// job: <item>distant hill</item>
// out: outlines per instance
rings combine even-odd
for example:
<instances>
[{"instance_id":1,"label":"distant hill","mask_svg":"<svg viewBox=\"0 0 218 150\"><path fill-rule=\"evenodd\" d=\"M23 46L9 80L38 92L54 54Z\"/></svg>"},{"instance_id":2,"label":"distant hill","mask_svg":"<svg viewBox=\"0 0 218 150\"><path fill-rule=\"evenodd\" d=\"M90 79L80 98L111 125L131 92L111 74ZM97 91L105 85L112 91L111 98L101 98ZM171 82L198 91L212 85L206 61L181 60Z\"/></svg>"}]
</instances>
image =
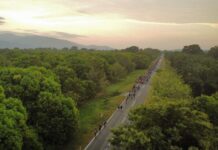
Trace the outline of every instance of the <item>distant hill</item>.
<instances>
[{"instance_id":1,"label":"distant hill","mask_svg":"<svg viewBox=\"0 0 218 150\"><path fill-rule=\"evenodd\" d=\"M106 46L88 45L84 45L69 41L66 40L49 37L36 35L31 35L23 34L25 35L20 34L6 33L0 33L0 48L16 48L14 47L21 48L55 48L59 49L67 47L68 48L75 46L79 48L93 49L100 50L112 50L113 48Z\"/></svg>"}]
</instances>

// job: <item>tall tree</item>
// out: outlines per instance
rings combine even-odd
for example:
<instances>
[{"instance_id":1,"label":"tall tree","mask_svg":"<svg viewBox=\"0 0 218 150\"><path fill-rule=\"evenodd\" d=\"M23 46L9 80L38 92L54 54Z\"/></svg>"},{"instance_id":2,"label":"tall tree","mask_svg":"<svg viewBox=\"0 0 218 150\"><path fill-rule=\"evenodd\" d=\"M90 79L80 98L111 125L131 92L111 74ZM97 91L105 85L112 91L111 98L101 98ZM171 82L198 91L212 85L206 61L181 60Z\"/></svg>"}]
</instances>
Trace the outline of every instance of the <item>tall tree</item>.
<instances>
[{"instance_id":1,"label":"tall tree","mask_svg":"<svg viewBox=\"0 0 218 150\"><path fill-rule=\"evenodd\" d=\"M184 47L182 51L182 52L186 53L195 54L202 54L203 52L203 51L200 47L200 46L196 44L192 44L194 45L184 46Z\"/></svg>"},{"instance_id":2,"label":"tall tree","mask_svg":"<svg viewBox=\"0 0 218 150\"><path fill-rule=\"evenodd\" d=\"M218 46L216 46L212 47L209 51L208 54L218 60Z\"/></svg>"}]
</instances>

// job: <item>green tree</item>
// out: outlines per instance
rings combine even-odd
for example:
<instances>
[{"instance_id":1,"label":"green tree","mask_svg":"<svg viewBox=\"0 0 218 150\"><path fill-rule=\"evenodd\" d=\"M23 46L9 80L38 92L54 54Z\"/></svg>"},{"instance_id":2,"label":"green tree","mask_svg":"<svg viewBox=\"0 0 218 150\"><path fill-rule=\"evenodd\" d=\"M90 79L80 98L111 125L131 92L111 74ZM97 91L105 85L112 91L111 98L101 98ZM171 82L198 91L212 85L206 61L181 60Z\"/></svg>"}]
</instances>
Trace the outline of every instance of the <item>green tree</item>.
<instances>
[{"instance_id":1,"label":"green tree","mask_svg":"<svg viewBox=\"0 0 218 150\"><path fill-rule=\"evenodd\" d=\"M117 81L126 75L127 73L124 67L122 66L118 63L115 63L109 66L109 73L108 77L110 81L115 82Z\"/></svg>"},{"instance_id":2,"label":"green tree","mask_svg":"<svg viewBox=\"0 0 218 150\"><path fill-rule=\"evenodd\" d=\"M158 71L158 75L154 76L151 89L154 97L160 97L161 99L165 98L174 100L175 99L180 99L189 98L191 94L191 90L189 86L184 84L182 80L170 66L169 68L169 63L168 65L167 61L163 69L161 69Z\"/></svg>"},{"instance_id":3,"label":"green tree","mask_svg":"<svg viewBox=\"0 0 218 150\"><path fill-rule=\"evenodd\" d=\"M41 136L44 142L45 140L47 144L55 145L59 144L63 144L71 138L72 138L76 131L78 123L78 111L73 100L69 98L66 98L62 96L55 96L50 93L44 92L42 92L39 96L39 100L37 101L36 108L37 112L35 118L35 124L40 136Z\"/></svg>"},{"instance_id":4,"label":"green tree","mask_svg":"<svg viewBox=\"0 0 218 150\"><path fill-rule=\"evenodd\" d=\"M149 65L148 66L149 62L148 64L149 60L150 62L149 57L144 56L144 55L142 52L141 55L136 55L133 59L133 60L135 64L135 68L138 69L146 69Z\"/></svg>"},{"instance_id":5,"label":"green tree","mask_svg":"<svg viewBox=\"0 0 218 150\"><path fill-rule=\"evenodd\" d=\"M43 146L41 142L39 142L39 140L38 133L34 130L36 129L30 128L29 128L24 131L23 132L24 136L23 134L23 145L22 150L43 150Z\"/></svg>"},{"instance_id":6,"label":"green tree","mask_svg":"<svg viewBox=\"0 0 218 150\"><path fill-rule=\"evenodd\" d=\"M135 52L139 51L139 48L136 46L133 46L129 47L125 49L126 51Z\"/></svg>"},{"instance_id":7,"label":"green tree","mask_svg":"<svg viewBox=\"0 0 218 150\"><path fill-rule=\"evenodd\" d=\"M218 65L217 60L207 56L206 54L204 55L193 55L182 53L172 53L172 52L167 54L172 66L174 67L177 72L177 73L181 75L183 80L192 88L192 92L194 97L202 95L202 94L211 95L217 91L218 89L218 77L217 79L218 73Z\"/></svg>"},{"instance_id":8,"label":"green tree","mask_svg":"<svg viewBox=\"0 0 218 150\"><path fill-rule=\"evenodd\" d=\"M126 128L125 126L114 130L111 142L114 146L119 147L122 149L135 149L133 148L142 149L157 149L166 150L178 148L182 149L187 150L191 147L196 147L200 149L209 149L212 143L210 139L212 136L212 126L206 114L191 108L189 102L177 101L172 102L166 101L160 101L160 102L140 107L131 112L129 116L130 124Z\"/></svg>"},{"instance_id":9,"label":"green tree","mask_svg":"<svg viewBox=\"0 0 218 150\"><path fill-rule=\"evenodd\" d=\"M216 46L212 47L209 51L208 54L216 59L218 59L218 46Z\"/></svg>"},{"instance_id":10,"label":"green tree","mask_svg":"<svg viewBox=\"0 0 218 150\"><path fill-rule=\"evenodd\" d=\"M34 127L42 140L44 145L54 144L62 144L68 141L68 138L73 136L77 127L78 115L76 105L72 99L64 97L61 92L60 84L56 80L55 75L49 71L43 68L37 68L28 68L24 69L18 68L8 68L0 69L0 84L2 84L5 89L6 97L12 97L21 99L28 111L29 116L28 120L28 124ZM26 141L25 146L27 150L29 146L30 147L36 146L40 143L36 143L36 139L33 139L34 133L30 131L24 132ZM40 116L41 113L44 116Z\"/></svg>"},{"instance_id":11,"label":"green tree","mask_svg":"<svg viewBox=\"0 0 218 150\"><path fill-rule=\"evenodd\" d=\"M218 117L217 119L218 113L218 98L214 96L200 96L202 97L197 97L193 104L195 108L199 110L200 111L205 112L209 117L211 121L214 125L218 126Z\"/></svg>"},{"instance_id":12,"label":"green tree","mask_svg":"<svg viewBox=\"0 0 218 150\"><path fill-rule=\"evenodd\" d=\"M212 96L204 96L198 97L194 100L192 105L193 105L194 108L207 114L208 114L211 124L212 122L214 126L213 133L213 137L212 139L213 143L210 149L218 149L218 118L217 119L218 113L218 93L217 93Z\"/></svg>"},{"instance_id":13,"label":"green tree","mask_svg":"<svg viewBox=\"0 0 218 150\"><path fill-rule=\"evenodd\" d=\"M4 88L0 87L0 96L1 94L0 103L0 134L0 149L4 149L17 150L25 149L24 147L28 145L33 145L35 142L34 149L37 150L41 150L42 146L40 142L39 142L36 134L28 138L27 138L26 134L29 130L29 128L26 123L27 121L27 114L26 110L22 104L20 100L13 98L5 98L3 89ZM27 143L27 139L31 140Z\"/></svg>"},{"instance_id":14,"label":"green tree","mask_svg":"<svg viewBox=\"0 0 218 150\"><path fill-rule=\"evenodd\" d=\"M79 50L77 46L73 46L69 49L72 50Z\"/></svg>"},{"instance_id":15,"label":"green tree","mask_svg":"<svg viewBox=\"0 0 218 150\"><path fill-rule=\"evenodd\" d=\"M184 47L182 51L182 52L192 54L202 54L203 52L203 51L200 47L200 46L196 44L192 44L194 45L184 46Z\"/></svg>"}]
</instances>

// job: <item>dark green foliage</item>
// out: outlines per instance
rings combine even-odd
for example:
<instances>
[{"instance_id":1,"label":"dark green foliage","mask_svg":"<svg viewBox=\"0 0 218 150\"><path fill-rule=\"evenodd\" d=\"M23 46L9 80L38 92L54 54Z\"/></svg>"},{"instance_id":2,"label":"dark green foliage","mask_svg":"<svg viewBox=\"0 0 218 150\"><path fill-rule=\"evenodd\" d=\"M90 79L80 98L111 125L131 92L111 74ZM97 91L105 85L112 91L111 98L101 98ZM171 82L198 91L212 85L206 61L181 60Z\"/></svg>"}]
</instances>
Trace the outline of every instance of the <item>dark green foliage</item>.
<instances>
[{"instance_id":1,"label":"dark green foliage","mask_svg":"<svg viewBox=\"0 0 218 150\"><path fill-rule=\"evenodd\" d=\"M193 55L181 53L174 53L172 52L167 54L168 57L171 62L171 64L182 77L186 83L190 85L192 89L193 95L194 96L199 96L202 94L210 95L214 93L218 90L218 60L216 60L212 58L207 56L206 54L202 55Z\"/></svg>"},{"instance_id":2,"label":"dark green foliage","mask_svg":"<svg viewBox=\"0 0 218 150\"><path fill-rule=\"evenodd\" d=\"M78 50L78 47L77 46L73 46L69 49L72 50Z\"/></svg>"},{"instance_id":3,"label":"dark green foliage","mask_svg":"<svg viewBox=\"0 0 218 150\"><path fill-rule=\"evenodd\" d=\"M210 121L213 125L214 126L213 131L213 135L211 139L213 143L210 149L218 149L218 117L217 119L218 113L218 93L215 94L211 96L204 96L198 97L193 101L192 106L194 108L207 114L208 114Z\"/></svg>"},{"instance_id":4,"label":"dark green foliage","mask_svg":"<svg viewBox=\"0 0 218 150\"><path fill-rule=\"evenodd\" d=\"M35 145L33 146L35 150L41 150L42 146L38 139L36 134L34 134L32 130L30 130L26 123L27 121L27 114L26 110L22 104L23 103L19 100L14 98L5 98L3 91L3 89L0 85L0 96L1 94L0 101L0 134L0 149L2 150L6 149L11 150L18 150L30 148L34 149L29 146L31 145Z\"/></svg>"},{"instance_id":5,"label":"dark green foliage","mask_svg":"<svg viewBox=\"0 0 218 150\"><path fill-rule=\"evenodd\" d=\"M0 84L3 88L0 87L0 112L6 116L0 118L0 144L0 149L21 149L28 150L54 149L58 149L60 145L65 145L68 141L73 139L78 127L78 112L76 105L80 106L96 96L99 93L103 91L108 84L121 80L125 76L136 69L146 69L153 60L158 56L159 52L148 49L143 51L136 51L132 52L124 51L79 51L74 47L62 51L45 49L25 50L13 49L15 50L0 50ZM11 105L13 105L13 110L6 108L4 103L9 100ZM17 109L19 104L23 104L22 108L26 110L23 115ZM10 114L14 114L9 117L6 115ZM1 125L7 123L7 126ZM7 122L4 120L10 120Z\"/></svg>"},{"instance_id":6,"label":"dark green foliage","mask_svg":"<svg viewBox=\"0 0 218 150\"><path fill-rule=\"evenodd\" d=\"M48 144L56 145L63 144L67 142L69 137L70 138L74 135L77 128L78 114L74 101L70 98L65 98L61 93L60 85L57 81L56 77L53 73L49 71L44 68L35 68L37 67L23 69L19 68L0 68L0 83L5 89L5 93L6 97L10 97L19 98L24 104L28 111L29 116L28 120L28 124L34 127L45 145L50 145ZM27 150L29 146L30 147L34 147L36 148L41 145L33 138L36 134L26 130L24 139L26 139L24 146Z\"/></svg>"},{"instance_id":7,"label":"dark green foliage","mask_svg":"<svg viewBox=\"0 0 218 150\"><path fill-rule=\"evenodd\" d=\"M26 68L34 66L41 67L45 68L50 70L56 74L60 82L62 91L65 95L73 97L77 101L78 105L82 105L86 101L96 96L96 94L102 91L109 83L117 81L121 79L129 73L136 69L146 69L149 65L158 55L159 51L151 49L147 49L138 51L131 52L125 51L89 51L67 50L57 51L59 50L50 50L41 49L37 50L30 50L26 51L20 50L0 50L0 57L5 58L0 60L2 66L12 66ZM28 81L28 78L24 80ZM37 76L36 74L32 76Z\"/></svg>"},{"instance_id":8,"label":"dark green foliage","mask_svg":"<svg viewBox=\"0 0 218 150\"><path fill-rule=\"evenodd\" d=\"M115 64L110 65L108 71L109 69L108 78L113 82L118 81L118 80L126 75L126 71L124 67L118 63L113 63Z\"/></svg>"},{"instance_id":9,"label":"dark green foliage","mask_svg":"<svg viewBox=\"0 0 218 150\"><path fill-rule=\"evenodd\" d=\"M176 70L178 73L182 75L182 77L187 84L189 84L192 89L193 96L201 96L194 99L193 99L192 103L192 107L197 110L206 113L209 117L210 122L213 124L213 130L212 135L210 139L211 139L210 149L218 149L218 129L218 118L217 120L218 112L218 97L216 92L218 91L218 60L216 59L216 55L217 47L213 47L208 53L209 54L194 55L178 53L168 53L167 55L172 65ZM202 96L200 95L205 94Z\"/></svg>"},{"instance_id":10,"label":"dark green foliage","mask_svg":"<svg viewBox=\"0 0 218 150\"><path fill-rule=\"evenodd\" d=\"M0 102L2 102L5 97L4 92L4 90L2 86L0 86Z\"/></svg>"},{"instance_id":11,"label":"dark green foliage","mask_svg":"<svg viewBox=\"0 0 218 150\"><path fill-rule=\"evenodd\" d=\"M216 59L218 59L218 46L214 46L216 47L212 47L209 51L208 54Z\"/></svg>"},{"instance_id":12,"label":"dark green foliage","mask_svg":"<svg viewBox=\"0 0 218 150\"><path fill-rule=\"evenodd\" d=\"M23 145L22 149L25 150L43 150L43 146L39 141L38 135L36 131L34 129L28 128L30 129L25 130L23 134L24 134L23 139Z\"/></svg>"},{"instance_id":13,"label":"dark green foliage","mask_svg":"<svg viewBox=\"0 0 218 150\"><path fill-rule=\"evenodd\" d=\"M35 123L39 134L42 138L47 144L56 145L64 144L67 141L75 134L77 128L78 116L78 111L75 106L75 105L72 100L73 99L63 97L61 96L55 96L50 93L44 92L39 95L39 100L37 101L35 110L37 111L34 118L34 125Z\"/></svg>"},{"instance_id":14,"label":"dark green foliage","mask_svg":"<svg viewBox=\"0 0 218 150\"><path fill-rule=\"evenodd\" d=\"M192 44L194 45L184 46L184 47L182 51L182 52L192 54L202 54L203 52L203 51L200 47L200 46L196 44Z\"/></svg>"},{"instance_id":15,"label":"dark green foliage","mask_svg":"<svg viewBox=\"0 0 218 150\"><path fill-rule=\"evenodd\" d=\"M214 94L214 96L205 96L197 97L193 104L195 108L199 109L199 110L208 114L211 121L214 125L218 126L218 117L217 119L218 113L218 96L217 98Z\"/></svg>"},{"instance_id":16,"label":"dark green foliage","mask_svg":"<svg viewBox=\"0 0 218 150\"><path fill-rule=\"evenodd\" d=\"M113 136L111 140L111 144L117 149L128 150L133 150L135 149L140 150L147 149L151 149L151 145L149 143L151 140L141 131L140 131L133 127L127 126L125 127L120 127L115 130L111 130L113 131Z\"/></svg>"},{"instance_id":17,"label":"dark green foliage","mask_svg":"<svg viewBox=\"0 0 218 150\"><path fill-rule=\"evenodd\" d=\"M130 51L134 52L139 51L139 48L136 46L133 46L129 47L124 50L128 51L132 52Z\"/></svg>"},{"instance_id":18,"label":"dark green foliage","mask_svg":"<svg viewBox=\"0 0 218 150\"><path fill-rule=\"evenodd\" d=\"M121 147L124 149L136 149L140 150L146 149L169 150L175 148L180 148L186 150L191 147L197 147L200 149L208 149L209 144L211 144L209 139L212 133L212 126L206 114L191 108L188 103L180 102L176 101L172 102L167 102L164 101L156 103L136 109L130 113L129 117L131 124L127 127L121 127L113 131L114 135L112 139L112 143L114 146Z\"/></svg>"},{"instance_id":19,"label":"dark green foliage","mask_svg":"<svg viewBox=\"0 0 218 150\"><path fill-rule=\"evenodd\" d=\"M138 56L134 57L133 61L135 64L135 68L138 69L145 69L143 68L148 67L150 60L150 58L149 57L145 57L142 55L136 55Z\"/></svg>"}]
</instances>

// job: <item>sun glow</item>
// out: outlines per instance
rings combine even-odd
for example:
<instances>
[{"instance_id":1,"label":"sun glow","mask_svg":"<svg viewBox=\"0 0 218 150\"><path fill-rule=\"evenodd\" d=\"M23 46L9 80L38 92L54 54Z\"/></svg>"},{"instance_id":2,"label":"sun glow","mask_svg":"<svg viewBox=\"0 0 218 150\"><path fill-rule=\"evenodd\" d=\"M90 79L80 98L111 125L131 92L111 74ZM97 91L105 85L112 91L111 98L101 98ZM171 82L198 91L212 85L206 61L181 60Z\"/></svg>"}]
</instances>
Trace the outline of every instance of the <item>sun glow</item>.
<instances>
[{"instance_id":1,"label":"sun glow","mask_svg":"<svg viewBox=\"0 0 218 150\"><path fill-rule=\"evenodd\" d=\"M171 5L164 5L167 3L160 0L155 1L145 0L142 2L119 0L114 1L94 0L90 1L84 0L79 0L75 1L69 0L2 0L0 3L0 19L0 31L8 31L13 32L38 34L46 36L51 35L57 38L55 32L63 32L67 34L72 34L81 35L71 39L67 36L61 38L77 42L89 44L110 45L116 47L125 47L130 44L138 45L143 47L149 46L168 47L173 45L165 41L168 39L175 40L175 47L188 43L194 39L195 43L202 43L207 40L205 47L209 47L217 43L218 23L218 18L215 14L218 1L213 3L214 5L206 8L205 5L212 5L209 3L203 2L203 0L199 3L199 8L192 7L191 11L185 2L177 0L169 0ZM189 0L193 2L192 6L196 3L195 0ZM163 3L164 7L160 7L159 3ZM176 7L177 13L172 13Z\"/></svg>"}]
</instances>

